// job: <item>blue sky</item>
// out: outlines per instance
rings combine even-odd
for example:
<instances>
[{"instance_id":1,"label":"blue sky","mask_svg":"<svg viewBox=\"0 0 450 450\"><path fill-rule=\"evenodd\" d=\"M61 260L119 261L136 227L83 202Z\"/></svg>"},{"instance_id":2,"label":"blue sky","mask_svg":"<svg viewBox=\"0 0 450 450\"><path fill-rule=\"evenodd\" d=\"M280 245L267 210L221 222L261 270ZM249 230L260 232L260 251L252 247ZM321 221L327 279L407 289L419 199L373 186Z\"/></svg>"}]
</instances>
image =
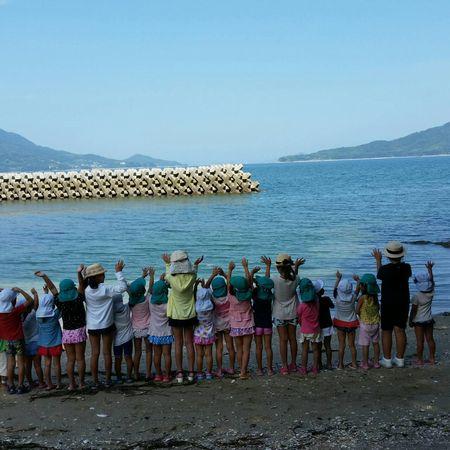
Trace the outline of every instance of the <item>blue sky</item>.
<instances>
[{"instance_id":1,"label":"blue sky","mask_svg":"<svg viewBox=\"0 0 450 450\"><path fill-rule=\"evenodd\" d=\"M138 153L195 164L228 161L261 162L276 160L281 155L346 145L354 145L381 138L389 139L450 121L450 2L446 0L420 1L411 0L303 1L242 0L238 1L168 0L163 1L139 0L0 0L0 128L17 132L40 144L76 152L93 152L114 157L124 157Z\"/></svg>"}]
</instances>

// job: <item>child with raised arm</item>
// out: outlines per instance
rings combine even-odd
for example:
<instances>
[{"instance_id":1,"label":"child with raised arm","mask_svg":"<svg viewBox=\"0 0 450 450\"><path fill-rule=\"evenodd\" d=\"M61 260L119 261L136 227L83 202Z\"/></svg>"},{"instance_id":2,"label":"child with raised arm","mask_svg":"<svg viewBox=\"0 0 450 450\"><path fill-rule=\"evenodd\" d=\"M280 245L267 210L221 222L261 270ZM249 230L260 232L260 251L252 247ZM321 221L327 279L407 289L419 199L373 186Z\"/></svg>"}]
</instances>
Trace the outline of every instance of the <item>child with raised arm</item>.
<instances>
[{"instance_id":1,"label":"child with raised arm","mask_svg":"<svg viewBox=\"0 0 450 450\"><path fill-rule=\"evenodd\" d=\"M280 373L286 375L297 370L296 362L297 356L297 339L296 335L297 319L297 314L296 310L298 303L297 287L299 283L298 272L300 267L306 261L302 258L297 259L294 263L290 255L282 253L277 256L276 261L276 266L278 274L271 277L274 282L273 323L277 328L279 338L280 354L282 362ZM260 259L269 269L268 273L270 273L271 259L264 256ZM288 364L288 342L290 347L291 363Z\"/></svg>"},{"instance_id":2,"label":"child with raised arm","mask_svg":"<svg viewBox=\"0 0 450 450\"><path fill-rule=\"evenodd\" d=\"M166 272L165 279L171 288L168 299L167 310L167 315L169 319L169 324L172 328L173 333L175 340L175 356L177 372L176 378L178 383L182 383L184 375L183 370L183 345L185 345L188 353L188 382L194 381L194 364L195 358L193 338L193 330L197 322L195 307L194 289L197 278L198 265L203 261L203 256L197 259L193 266L190 261L187 252L179 250L174 252L169 256L167 253L162 256L166 266Z\"/></svg>"},{"instance_id":3,"label":"child with raised arm","mask_svg":"<svg viewBox=\"0 0 450 450\"><path fill-rule=\"evenodd\" d=\"M138 381L140 377L140 364L142 353L142 342L144 341L146 356L146 376L145 381L151 381L151 373L153 350L153 345L147 340L148 333L148 329L150 325L150 305L149 307L150 298L146 294L146 283L145 279L149 273L149 269L145 267L142 271L142 276L131 283L128 290L129 298L129 305L131 312L131 317L134 334L134 360L133 360L135 375L135 380Z\"/></svg>"},{"instance_id":4,"label":"child with raised arm","mask_svg":"<svg viewBox=\"0 0 450 450\"><path fill-rule=\"evenodd\" d=\"M378 298L379 288L374 275L370 274L364 274L360 279L356 274L353 278L357 281L356 294L360 290L361 294L356 307L356 312L359 317L360 325L358 343L362 349L362 362L360 366L363 370L369 370L369 351L370 343L372 343L374 351L374 361L373 368L380 368L379 360L380 356L379 337L379 325L380 319Z\"/></svg>"},{"instance_id":5,"label":"child with raised arm","mask_svg":"<svg viewBox=\"0 0 450 450\"><path fill-rule=\"evenodd\" d=\"M174 339L167 315L167 307L169 286L165 280L165 274L162 274L158 281L154 283L154 271L151 267L149 270L150 277L149 290L149 294L151 294L150 307L151 314L148 340L153 345L154 353L154 362L156 373L154 380L156 382L170 383L171 377L171 368L172 364L171 351ZM164 357L165 372L162 371L162 356Z\"/></svg>"},{"instance_id":6,"label":"child with raised arm","mask_svg":"<svg viewBox=\"0 0 450 450\"><path fill-rule=\"evenodd\" d=\"M264 276L254 276L261 269L257 266L251 271L255 287L252 296L252 302L255 325L255 341L257 368L257 374L261 376L263 372L262 358L263 348L265 348L267 364L267 372L269 376L274 375L273 366L272 335L272 305L274 297L273 291L274 283L270 276L270 264L266 264L266 272Z\"/></svg>"},{"instance_id":7,"label":"child with raised arm","mask_svg":"<svg viewBox=\"0 0 450 450\"><path fill-rule=\"evenodd\" d=\"M213 364L212 347L216 339L214 325L214 314L213 316L214 305L212 301L212 291L210 285L214 277L220 272L220 268L215 268L206 283L202 280L197 280L196 291L196 302L195 306L198 320L198 324L194 327L194 342L196 351L197 365L197 381L201 381L205 378L209 381L213 379L212 368ZM203 372L203 360L206 359L206 373Z\"/></svg>"},{"instance_id":8,"label":"child with raised arm","mask_svg":"<svg viewBox=\"0 0 450 450\"><path fill-rule=\"evenodd\" d=\"M322 340L319 318L319 303L314 286L311 280L307 278L302 278L299 287L301 302L297 308L298 321L300 326L300 342L302 345L302 354L300 372L303 376L307 375L308 367L308 356L310 344L313 351L313 362L312 373L315 377L319 371L319 361L320 357L319 348L319 344Z\"/></svg>"},{"instance_id":9,"label":"child with raised arm","mask_svg":"<svg viewBox=\"0 0 450 450\"><path fill-rule=\"evenodd\" d=\"M43 279L52 294L54 298L54 304L60 313L62 321L62 343L66 352L67 361L66 366L67 375L69 379L69 385L68 390L73 391L79 387L81 389L85 387L85 373L86 369L85 354L87 336L86 331L86 319L84 289L84 280L82 274L84 266L80 265L77 270L77 274L78 288L72 279L64 279L59 283L59 291L53 282L44 272L39 271L34 274ZM75 363L77 365L77 369L79 380L78 384L75 375Z\"/></svg>"},{"instance_id":10,"label":"child with raised arm","mask_svg":"<svg viewBox=\"0 0 450 450\"><path fill-rule=\"evenodd\" d=\"M326 369L329 370L333 369L332 362L332 355L331 342L333 331L333 323L330 312L330 309L334 309L334 304L329 296L325 296L324 283L321 279L314 281L314 288L319 300L319 320L322 336L322 340L319 344L319 352L320 356L319 363L319 370L322 370L323 366L322 361L322 341L325 350L326 358Z\"/></svg>"},{"instance_id":11,"label":"child with raised arm","mask_svg":"<svg viewBox=\"0 0 450 450\"><path fill-rule=\"evenodd\" d=\"M211 283L212 293L212 300L215 306L214 311L214 324L216 335L216 351L217 377L222 378L223 373L234 374L235 360L235 351L233 339L230 335L230 322L229 313L230 305L227 286L226 276L221 268L220 273L215 277ZM229 357L229 368L223 368L223 341L225 341Z\"/></svg>"},{"instance_id":12,"label":"child with raised arm","mask_svg":"<svg viewBox=\"0 0 450 450\"><path fill-rule=\"evenodd\" d=\"M51 390L61 387L61 365L62 343L62 333L59 321L61 317L59 310L55 309L54 297L51 293L50 295L47 284L44 288L44 294L41 299L38 299L38 307L36 311L36 316L39 328L38 354L44 358L45 367L44 374L45 381L47 385L46 389ZM52 381L52 362L56 372L56 386Z\"/></svg>"},{"instance_id":13,"label":"child with raised arm","mask_svg":"<svg viewBox=\"0 0 450 450\"><path fill-rule=\"evenodd\" d=\"M356 331L359 326L359 322L356 313L355 303L357 296L353 291L353 285L351 280L342 278L342 274L338 271L336 273L336 280L333 293L336 309L336 315L333 321L334 326L337 332L339 343L339 356L338 369L344 369L344 359L346 344L347 342L350 349L352 362L349 367L353 369L357 369L357 352L355 342Z\"/></svg>"},{"instance_id":14,"label":"child with raised arm","mask_svg":"<svg viewBox=\"0 0 450 450\"><path fill-rule=\"evenodd\" d=\"M94 384L92 389L97 389L99 385L98 366L99 355L102 346L105 368L105 386L109 388L112 384L111 378L112 368L112 350L115 332L113 305L112 297L116 294L122 294L127 291L128 286L125 278L123 274L124 262L120 259L115 266L115 274L118 282L117 285L111 287L104 285L106 270L99 264L94 264L89 266L84 269L86 316L87 327L91 346L91 371Z\"/></svg>"},{"instance_id":15,"label":"child with raised arm","mask_svg":"<svg viewBox=\"0 0 450 450\"><path fill-rule=\"evenodd\" d=\"M24 386L25 367L24 362L25 346L23 328L21 319L21 315L32 307L34 300L28 293L16 287L11 289L3 289L0 293L0 340L5 342L7 361L7 390L9 394L22 394L28 392L28 388ZM27 301L19 306L13 306L18 293L22 294ZM14 375L16 363L18 368L18 387L16 388L14 384Z\"/></svg>"},{"instance_id":16,"label":"child with raised arm","mask_svg":"<svg viewBox=\"0 0 450 450\"><path fill-rule=\"evenodd\" d=\"M435 356L436 346L433 335L434 320L432 316L431 308L434 295L434 290L435 286L433 272L434 263L431 260L426 263L427 272L421 272L415 275L413 279L418 292L413 295L411 301L412 304L409 322L410 326L414 328L416 339L416 346L417 358L415 364L418 366L423 366L424 362L423 358L424 340L426 340L429 348L429 360L430 364L435 364Z\"/></svg>"},{"instance_id":17,"label":"child with raised arm","mask_svg":"<svg viewBox=\"0 0 450 450\"><path fill-rule=\"evenodd\" d=\"M115 360L114 360L116 380L117 383L123 383L122 372L122 358L124 357L127 369L127 376L125 382L129 383L133 382L133 345L134 335L131 318L129 304L124 304L122 294L114 294L113 297L114 324L115 324L116 332L114 339L113 351Z\"/></svg>"},{"instance_id":18,"label":"child with raised arm","mask_svg":"<svg viewBox=\"0 0 450 450\"><path fill-rule=\"evenodd\" d=\"M410 265L402 261L406 253L405 248L402 243L395 241L391 241L385 246L384 253L390 263L382 265L382 254L380 250L374 249L372 254L375 259L377 268L377 277L381 282L381 325L382 335L383 357L380 362L383 367L387 368L391 368L393 364L399 367L404 367L404 356L406 348L406 335L405 331L408 320L410 295L409 288L409 279L412 274ZM395 333L397 355L392 359L392 334Z\"/></svg>"},{"instance_id":19,"label":"child with raised arm","mask_svg":"<svg viewBox=\"0 0 450 450\"><path fill-rule=\"evenodd\" d=\"M231 276L236 264L232 261L229 263L227 275L227 282L229 294L230 308L229 312L230 316L230 336L234 338L234 342L237 350L237 358L240 369L240 380L246 380L249 378L248 367L249 362L251 345L254 332L254 325L253 312L251 304L253 285L253 281L251 273L249 272L247 259L243 258L242 263L245 272L245 276Z\"/></svg>"}]
</instances>

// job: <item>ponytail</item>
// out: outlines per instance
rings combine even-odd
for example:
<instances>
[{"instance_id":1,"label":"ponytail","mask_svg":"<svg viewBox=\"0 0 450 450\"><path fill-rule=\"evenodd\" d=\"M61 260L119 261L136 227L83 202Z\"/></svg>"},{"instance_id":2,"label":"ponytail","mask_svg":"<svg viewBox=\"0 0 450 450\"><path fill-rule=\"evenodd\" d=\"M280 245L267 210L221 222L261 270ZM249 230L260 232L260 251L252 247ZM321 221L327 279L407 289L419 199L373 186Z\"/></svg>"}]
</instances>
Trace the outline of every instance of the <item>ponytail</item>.
<instances>
[{"instance_id":1,"label":"ponytail","mask_svg":"<svg viewBox=\"0 0 450 450\"><path fill-rule=\"evenodd\" d=\"M86 281L87 285L92 289L97 289L99 285L98 281L97 281L96 277L90 277L86 279Z\"/></svg>"}]
</instances>

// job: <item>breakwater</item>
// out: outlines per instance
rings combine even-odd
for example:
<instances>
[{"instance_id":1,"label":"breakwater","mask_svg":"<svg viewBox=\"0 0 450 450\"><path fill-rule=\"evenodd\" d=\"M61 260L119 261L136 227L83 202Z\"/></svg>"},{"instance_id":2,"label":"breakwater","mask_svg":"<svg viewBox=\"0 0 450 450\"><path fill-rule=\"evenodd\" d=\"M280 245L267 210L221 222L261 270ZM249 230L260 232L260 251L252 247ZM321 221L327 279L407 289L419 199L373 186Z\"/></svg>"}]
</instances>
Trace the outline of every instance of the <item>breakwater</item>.
<instances>
[{"instance_id":1,"label":"breakwater","mask_svg":"<svg viewBox=\"0 0 450 450\"><path fill-rule=\"evenodd\" d=\"M251 174L243 171L243 164L225 164L219 165L184 168L146 169L121 169L115 170L101 169L61 172L0 173L0 201L29 200L77 199L127 197L145 197L245 193L259 191L259 183L251 179Z\"/></svg>"}]
</instances>

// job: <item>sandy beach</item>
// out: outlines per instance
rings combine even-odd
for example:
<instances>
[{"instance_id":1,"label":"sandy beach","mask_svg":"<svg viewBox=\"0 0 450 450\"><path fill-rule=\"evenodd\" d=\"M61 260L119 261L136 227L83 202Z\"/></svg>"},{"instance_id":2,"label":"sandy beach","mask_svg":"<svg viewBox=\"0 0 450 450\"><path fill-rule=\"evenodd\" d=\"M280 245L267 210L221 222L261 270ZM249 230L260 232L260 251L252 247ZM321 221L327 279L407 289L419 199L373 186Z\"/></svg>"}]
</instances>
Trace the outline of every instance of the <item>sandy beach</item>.
<instances>
[{"instance_id":1,"label":"sandy beach","mask_svg":"<svg viewBox=\"0 0 450 450\"><path fill-rule=\"evenodd\" d=\"M204 449L227 448L273 449L284 448L448 448L450 440L450 340L450 316L441 315L436 317L435 335L438 349L438 365L414 368L415 341L412 330L408 330L407 368L399 369L324 371L316 379L310 376L303 378L296 374L257 377L254 373L249 381L231 378L198 384L166 386L142 383L116 386L106 391L68 393L65 389L48 393L36 391L20 397L0 393L0 448L9 449L23 448L32 449L101 448L124 449L194 448ZM334 337L332 348L336 349L337 341ZM274 339L274 350L278 345Z\"/></svg>"}]
</instances>

